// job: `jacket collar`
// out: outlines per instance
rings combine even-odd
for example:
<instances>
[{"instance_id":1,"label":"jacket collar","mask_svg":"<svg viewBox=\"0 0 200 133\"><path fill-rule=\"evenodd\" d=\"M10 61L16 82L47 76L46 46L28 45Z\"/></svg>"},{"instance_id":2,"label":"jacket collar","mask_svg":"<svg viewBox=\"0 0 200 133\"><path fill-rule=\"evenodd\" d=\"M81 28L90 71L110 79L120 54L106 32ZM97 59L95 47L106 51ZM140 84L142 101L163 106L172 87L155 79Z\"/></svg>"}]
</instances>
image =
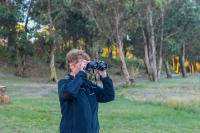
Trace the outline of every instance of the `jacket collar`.
<instances>
[{"instance_id":1,"label":"jacket collar","mask_svg":"<svg viewBox=\"0 0 200 133\"><path fill-rule=\"evenodd\" d=\"M75 77L69 74L67 74L66 79L69 79L73 80L74 78Z\"/></svg>"},{"instance_id":2,"label":"jacket collar","mask_svg":"<svg viewBox=\"0 0 200 133\"><path fill-rule=\"evenodd\" d=\"M80 86L85 88L87 86L92 86L92 82L90 80L85 79L83 80L83 84ZM67 74L66 79L69 80L67 79L72 80L75 78L75 77L69 74Z\"/></svg>"}]
</instances>

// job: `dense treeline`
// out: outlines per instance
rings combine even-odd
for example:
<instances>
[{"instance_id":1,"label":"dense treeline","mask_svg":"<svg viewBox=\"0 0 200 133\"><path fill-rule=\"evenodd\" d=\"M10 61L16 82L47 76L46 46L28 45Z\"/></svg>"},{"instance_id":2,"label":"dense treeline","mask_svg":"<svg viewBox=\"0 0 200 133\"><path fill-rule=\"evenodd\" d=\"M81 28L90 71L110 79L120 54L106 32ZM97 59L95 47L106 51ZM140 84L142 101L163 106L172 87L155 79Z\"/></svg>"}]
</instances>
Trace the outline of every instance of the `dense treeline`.
<instances>
[{"instance_id":1,"label":"dense treeline","mask_svg":"<svg viewBox=\"0 0 200 133\"><path fill-rule=\"evenodd\" d=\"M50 78L51 81L58 81L55 66L55 62L60 65L60 68L65 68L65 56L68 51L73 48L82 49L90 55L92 60L98 60L103 48L108 48L108 57L112 59L114 54L117 58L117 52L121 62L121 69L126 80L126 84L129 85L134 81L130 78L127 68L125 60L128 52L136 57L143 59L148 75L150 81L158 82L160 78L162 64L164 64L166 71L168 77L172 77L168 66L170 61L173 65L173 69L179 69L175 67L175 60L180 66L183 77L187 77L185 62L188 62L191 73L197 71L196 63L200 62L200 3L196 0L128 0L75 0L73 1L67 0L3 0L0 3L0 45L5 46L5 50L13 55L10 57L17 62L17 70L15 74L24 78L24 73L26 66L26 56L30 55L50 64L51 77ZM35 25L31 27L27 25L30 21L34 21Z\"/></svg>"}]
</instances>

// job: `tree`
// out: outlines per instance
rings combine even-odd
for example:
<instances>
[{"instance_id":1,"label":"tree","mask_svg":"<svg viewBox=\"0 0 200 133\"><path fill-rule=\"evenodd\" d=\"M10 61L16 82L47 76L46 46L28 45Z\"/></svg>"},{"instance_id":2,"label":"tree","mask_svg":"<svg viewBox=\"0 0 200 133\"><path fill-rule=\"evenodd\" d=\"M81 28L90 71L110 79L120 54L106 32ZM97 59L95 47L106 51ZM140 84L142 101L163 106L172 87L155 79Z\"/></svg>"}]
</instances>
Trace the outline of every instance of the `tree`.
<instances>
[{"instance_id":1,"label":"tree","mask_svg":"<svg viewBox=\"0 0 200 133\"><path fill-rule=\"evenodd\" d=\"M62 15L62 14L66 14L65 13L66 8L63 7L64 3L62 1L48 0L41 1L39 0L33 0L33 9L32 7L33 12L30 14L33 20L38 23L38 25L48 26L49 33L49 37L51 41L50 46L49 56L50 58L50 66L51 74L50 79L51 81L55 81L57 82L58 80L55 67L54 60L54 56L56 49L56 42L55 44L56 34L55 23L56 23L58 19L56 19Z\"/></svg>"},{"instance_id":2,"label":"tree","mask_svg":"<svg viewBox=\"0 0 200 133\"><path fill-rule=\"evenodd\" d=\"M23 12L26 12L27 15L25 21L25 26L19 26L21 25L16 26L19 28L16 29L18 36L16 44L18 45L16 49L17 53L17 59L18 67L16 72L15 75L18 76L24 77L25 75L26 61L26 57L29 52L30 54L31 48L31 43L28 37L28 33L30 33L30 30L28 30L28 23L29 17L31 10L32 4L32 0L29 1L24 3L23 4L22 9L23 7ZM30 6L27 6L28 5Z\"/></svg>"},{"instance_id":3,"label":"tree","mask_svg":"<svg viewBox=\"0 0 200 133\"><path fill-rule=\"evenodd\" d=\"M162 54L163 58L163 63L164 65L166 70L167 78L172 78L171 72L169 68L169 64L168 63L171 58L174 58L173 55L178 55L180 52L180 45L178 43L177 44L175 40L171 39L166 39L165 41L164 39L163 46L163 50L162 48L163 56Z\"/></svg>"},{"instance_id":4,"label":"tree","mask_svg":"<svg viewBox=\"0 0 200 133\"><path fill-rule=\"evenodd\" d=\"M15 75L17 76L24 77L25 75L26 55L30 53L31 50L30 45L31 44L29 40L28 41L27 33L29 32L27 27L30 10L31 4L29 2L21 0L16 0L15 2L11 0L1 1L1 6L0 10L2 11L0 16L2 16L2 18L0 18L1 22L1 26L3 30L2 29L1 35L6 39L8 43L7 44L9 51L14 55L16 55L17 59L17 67L18 65ZM20 25L19 22L24 22L25 19L25 26ZM24 16L24 14L22 14L26 12L27 16Z\"/></svg>"},{"instance_id":5,"label":"tree","mask_svg":"<svg viewBox=\"0 0 200 133\"><path fill-rule=\"evenodd\" d=\"M130 28L134 25L133 21L135 18L134 16L136 9L137 2L133 1L114 0L114 1L107 0L101 1L89 1L91 0L84 1L80 0L82 1L78 1L83 7L83 11L86 15L90 14L89 18L90 17L94 20L99 31L102 34L110 40L114 45L118 47L120 56L122 69L126 80L126 84L129 85L131 84L131 79L130 81L129 73L127 69L123 52L123 44L122 40L127 33Z\"/></svg>"},{"instance_id":6,"label":"tree","mask_svg":"<svg viewBox=\"0 0 200 133\"><path fill-rule=\"evenodd\" d=\"M180 44L180 52L179 59L181 66L182 73L183 77L187 77L186 71L185 60L185 54L186 47L187 45L189 46L193 39L194 41L195 37L199 35L200 23L199 18L200 13L200 9L199 7L195 2L187 0L182 0L176 3L175 8L172 9L172 12L175 12L175 14L173 14L177 24L178 29L180 32L175 36L172 38L177 41L176 42Z\"/></svg>"},{"instance_id":7,"label":"tree","mask_svg":"<svg viewBox=\"0 0 200 133\"><path fill-rule=\"evenodd\" d=\"M158 82L160 78L160 75L162 63L162 47L164 40L175 34L169 31L169 25L165 26L165 19L167 16L168 12L176 1L166 0L156 1L158 0L151 0L147 1L143 1L143 5L142 3L140 8L143 12L143 14L142 15L140 11L138 15L141 19L142 20L142 17L144 17L143 21L141 21L140 21L140 25L144 43L144 47L145 63L146 64L149 76L149 79L154 82ZM156 66L156 52L157 50L158 62L158 69ZM146 6L148 8L143 8Z\"/></svg>"}]
</instances>

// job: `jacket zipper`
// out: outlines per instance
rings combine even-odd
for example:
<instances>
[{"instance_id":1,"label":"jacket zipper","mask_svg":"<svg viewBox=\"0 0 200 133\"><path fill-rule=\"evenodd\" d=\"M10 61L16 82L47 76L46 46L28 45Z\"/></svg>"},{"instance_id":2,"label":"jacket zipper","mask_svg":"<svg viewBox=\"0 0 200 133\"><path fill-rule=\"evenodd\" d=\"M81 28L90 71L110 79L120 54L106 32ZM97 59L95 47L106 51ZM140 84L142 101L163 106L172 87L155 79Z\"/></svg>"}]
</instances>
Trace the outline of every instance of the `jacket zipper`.
<instances>
[{"instance_id":1,"label":"jacket zipper","mask_svg":"<svg viewBox=\"0 0 200 133\"><path fill-rule=\"evenodd\" d=\"M92 130L92 126L93 118L92 114L91 107L89 100L89 95L90 97L89 92L87 96L87 101L90 108L91 121L91 132Z\"/></svg>"}]
</instances>

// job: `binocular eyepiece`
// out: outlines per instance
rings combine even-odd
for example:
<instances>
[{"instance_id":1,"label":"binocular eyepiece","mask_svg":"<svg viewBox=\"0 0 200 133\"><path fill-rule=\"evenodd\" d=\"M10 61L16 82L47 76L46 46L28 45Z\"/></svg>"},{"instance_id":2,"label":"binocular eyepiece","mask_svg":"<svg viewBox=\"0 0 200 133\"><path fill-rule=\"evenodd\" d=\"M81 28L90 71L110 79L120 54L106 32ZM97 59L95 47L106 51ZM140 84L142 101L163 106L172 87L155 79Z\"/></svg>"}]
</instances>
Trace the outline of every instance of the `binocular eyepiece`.
<instances>
[{"instance_id":1,"label":"binocular eyepiece","mask_svg":"<svg viewBox=\"0 0 200 133\"><path fill-rule=\"evenodd\" d=\"M96 69L102 71L107 69L108 67L107 63L105 62L101 62L93 61L90 63L88 63L85 69L86 71L90 72L91 69Z\"/></svg>"}]
</instances>

